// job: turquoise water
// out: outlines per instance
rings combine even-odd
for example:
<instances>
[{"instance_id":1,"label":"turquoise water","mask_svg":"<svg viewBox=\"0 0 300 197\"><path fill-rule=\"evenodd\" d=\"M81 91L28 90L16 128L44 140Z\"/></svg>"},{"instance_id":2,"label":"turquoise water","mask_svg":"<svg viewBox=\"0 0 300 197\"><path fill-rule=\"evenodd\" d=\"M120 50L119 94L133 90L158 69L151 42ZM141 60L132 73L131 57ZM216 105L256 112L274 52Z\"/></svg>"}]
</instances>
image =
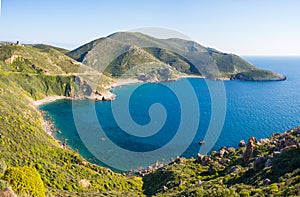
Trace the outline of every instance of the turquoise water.
<instances>
[{"instance_id":1,"label":"turquoise water","mask_svg":"<svg viewBox=\"0 0 300 197\"><path fill-rule=\"evenodd\" d=\"M117 87L113 91L117 96L117 101L102 102L61 100L41 106L41 109L48 113L56 126L62 132L55 135L59 140L68 139L67 144L90 161L100 165L123 170L148 165L156 160L167 161L171 156L175 157L179 149L182 156L189 157L195 157L200 150L199 141L204 139L210 124L216 119L212 115L212 98L207 84L204 79L194 78L165 83L136 85ZM247 140L251 135L260 138L268 137L274 132L280 132L300 125L300 57L245 57L248 61L261 68L273 70L287 76L287 80L278 82L258 82L224 81L226 96L219 94L226 102L226 112L225 121L219 137L216 130L212 135L216 134L216 142L211 150L217 150L224 146L231 146L236 147L241 139ZM182 122L186 123L186 132L175 140ZM125 100L129 96L129 104L119 102ZM127 105L129 112L125 113L124 105ZM223 82L210 82L213 86ZM163 146L168 148L158 153ZM184 105L187 105L188 111L183 110ZM125 118L129 113L132 120ZM180 92L174 92L173 89L180 89ZM195 115L199 109L199 117ZM208 146L209 142L205 142L204 146ZM187 82L191 87L186 88ZM221 105L219 114L222 114ZM118 111L116 116L113 111ZM152 104L156 106L151 109ZM147 154L153 152L152 156ZM141 160L135 162L131 160Z\"/></svg>"}]
</instances>

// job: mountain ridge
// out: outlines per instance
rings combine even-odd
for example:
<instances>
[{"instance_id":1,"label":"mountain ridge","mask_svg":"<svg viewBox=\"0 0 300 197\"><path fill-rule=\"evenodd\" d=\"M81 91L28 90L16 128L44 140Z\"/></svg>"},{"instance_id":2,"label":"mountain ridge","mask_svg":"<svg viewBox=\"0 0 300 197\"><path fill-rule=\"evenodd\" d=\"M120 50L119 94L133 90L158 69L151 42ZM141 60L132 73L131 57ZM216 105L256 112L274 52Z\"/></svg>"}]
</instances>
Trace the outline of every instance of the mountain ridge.
<instances>
[{"instance_id":1,"label":"mountain ridge","mask_svg":"<svg viewBox=\"0 0 300 197\"><path fill-rule=\"evenodd\" d=\"M100 38L86 44L74 50L67 53L67 55L101 72L105 72L114 76L114 73L105 68L113 66L122 70L125 66L120 62L114 61L125 53L129 53L132 48L136 47L146 51L161 61L162 68L166 68L164 64L168 64L179 72L186 74L200 75L208 79L217 80L222 80L224 79L231 80L272 81L281 80L285 80L287 77L271 71L265 72L265 70L259 69L244 60L238 56L233 54L224 53L211 48L207 48L193 41L176 38L162 39L155 38L138 32L116 32L106 37ZM145 62L141 61L129 65L125 72L130 72L130 68L137 66L143 67ZM153 51L161 50L163 54L159 54L166 58L161 58L158 54ZM248 72L252 71L252 77L248 77ZM137 57L134 56L126 56L128 59ZM182 66L189 69L177 69ZM140 73L131 73L137 75Z\"/></svg>"}]
</instances>

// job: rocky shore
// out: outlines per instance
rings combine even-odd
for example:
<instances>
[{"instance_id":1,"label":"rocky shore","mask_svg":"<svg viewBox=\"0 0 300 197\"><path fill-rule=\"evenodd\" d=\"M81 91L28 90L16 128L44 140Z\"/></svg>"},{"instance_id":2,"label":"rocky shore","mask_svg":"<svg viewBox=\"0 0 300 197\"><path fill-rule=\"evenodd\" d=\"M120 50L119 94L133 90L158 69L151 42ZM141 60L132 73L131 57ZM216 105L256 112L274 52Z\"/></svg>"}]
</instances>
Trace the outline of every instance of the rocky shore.
<instances>
[{"instance_id":1,"label":"rocky shore","mask_svg":"<svg viewBox=\"0 0 300 197\"><path fill-rule=\"evenodd\" d=\"M271 167L275 158L287 152L287 151L300 148L300 125L299 127L286 131L283 133L276 133L272 134L270 138L263 138L258 140L254 137L250 138L246 144L244 140L241 140L237 147L239 148L229 147L224 147L217 151L213 151L209 154L206 155L198 154L196 159L194 159L195 162L203 166L208 166L208 173L212 175L218 171L223 170L230 167L227 172L229 174L233 174L242 169L258 171L260 169L264 167ZM187 159L180 157L175 158L177 159L170 159L171 163L169 164L165 164L157 162L145 169L139 171L135 170L137 174L143 177L151 173L156 170L164 167L167 165L172 165L175 163L183 163ZM237 165L233 165L233 159L231 158L237 159L238 156L238 162L235 161ZM268 178L266 178L264 182L269 183Z\"/></svg>"},{"instance_id":2,"label":"rocky shore","mask_svg":"<svg viewBox=\"0 0 300 197\"><path fill-rule=\"evenodd\" d=\"M251 168L256 169L262 164L267 166L271 165L273 159L278 155L283 154L289 150L300 148L300 125L299 127L286 131L283 133L276 133L272 134L270 138L264 138L257 140L254 136L249 139L247 144L245 144L244 140L241 140L239 144L239 149L243 150L241 156L242 156L243 164ZM226 164L230 162L229 160L222 160L225 156L235 152L237 150L232 147L228 148L224 147L219 150L219 152L215 151L208 155L204 155L198 154L197 161L204 166L210 164L214 160L220 161L220 165ZM262 149L267 150L263 154L257 155L257 151Z\"/></svg>"}]
</instances>

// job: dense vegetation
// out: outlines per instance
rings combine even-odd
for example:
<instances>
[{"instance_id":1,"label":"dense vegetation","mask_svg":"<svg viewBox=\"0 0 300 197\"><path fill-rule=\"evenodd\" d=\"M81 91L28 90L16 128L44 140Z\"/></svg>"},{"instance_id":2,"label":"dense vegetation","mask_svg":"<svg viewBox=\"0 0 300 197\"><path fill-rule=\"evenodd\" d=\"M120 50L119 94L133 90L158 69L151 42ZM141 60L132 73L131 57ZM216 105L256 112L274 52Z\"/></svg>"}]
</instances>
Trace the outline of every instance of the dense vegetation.
<instances>
[{"instance_id":1,"label":"dense vegetation","mask_svg":"<svg viewBox=\"0 0 300 197\"><path fill-rule=\"evenodd\" d=\"M25 167L15 167L7 169L4 174L3 179L6 180L13 189L15 191L20 195L27 196L44 197L45 195L46 190L45 189L44 184L40 176L40 175L35 168L31 167L23 166Z\"/></svg>"},{"instance_id":2,"label":"dense vegetation","mask_svg":"<svg viewBox=\"0 0 300 197\"><path fill-rule=\"evenodd\" d=\"M60 144L45 132L43 128L43 118L40 112L36 110L32 103L32 99L40 99L52 95L63 95L68 96L76 92L75 76L61 75L51 75L24 73L15 72L11 69L9 72L6 70L1 70L0 75L0 156L1 160L0 177L4 176L0 182L1 187L5 187L9 184L17 193L21 194L23 192L14 184L11 169L20 169L14 167L27 167L36 169L40 175L46 190L47 197L53 195L62 196L68 195L77 196L94 196L99 193L110 195L122 194L127 195L136 195L141 193L142 183L141 179L137 177L128 178L122 175L115 173L108 169L91 164L85 161L82 157L72 150L63 149ZM5 68L9 68L15 66L0 61ZM30 47L25 46L22 50L35 50ZM23 46L6 46L10 48ZM36 61L43 61L43 57ZM50 54L47 58L51 58ZM42 65L36 65L42 67Z\"/></svg>"}]
</instances>

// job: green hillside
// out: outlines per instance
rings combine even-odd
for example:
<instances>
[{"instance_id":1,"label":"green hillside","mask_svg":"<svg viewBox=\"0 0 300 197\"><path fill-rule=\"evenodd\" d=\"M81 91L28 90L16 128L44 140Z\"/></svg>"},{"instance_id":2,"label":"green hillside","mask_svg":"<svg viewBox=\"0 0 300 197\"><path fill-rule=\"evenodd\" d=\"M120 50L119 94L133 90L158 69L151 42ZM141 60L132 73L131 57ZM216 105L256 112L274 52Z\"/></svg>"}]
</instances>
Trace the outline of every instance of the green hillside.
<instances>
[{"instance_id":1,"label":"green hillside","mask_svg":"<svg viewBox=\"0 0 300 197\"><path fill-rule=\"evenodd\" d=\"M48 47L41 49L30 46L20 46L7 44L0 47L1 55L0 61L1 65L0 76L0 178L0 191L8 186L12 186L14 191L20 194L31 196L36 196L34 188L39 186L31 184L36 181L28 172L26 175L26 166L37 171L46 190L47 196L82 196L109 195L136 195L141 193L142 182L140 178L136 177L129 178L111 171L111 170L88 163L77 152L63 148L61 144L55 140L44 131L44 123L42 114L33 105L31 101L55 95L74 97L75 96L83 96L88 86L80 80L73 74L77 72L79 63L66 56L52 47ZM48 71L46 72L41 72L37 69L31 68L34 63L36 67ZM5 61L15 55L19 56L11 62ZM85 69L89 72L96 73L87 67ZM108 77L101 76L104 82ZM25 176L24 180L17 178ZM111 81L105 81L109 84Z\"/></svg>"},{"instance_id":2,"label":"green hillside","mask_svg":"<svg viewBox=\"0 0 300 197\"><path fill-rule=\"evenodd\" d=\"M94 72L93 70L70 58L65 55L58 50L54 47L46 47L46 45L37 45L33 46L29 45L25 46L12 44L7 44L5 45L0 45L0 60L1 72L19 72L41 74L66 74L77 73L79 68L85 72ZM62 49L59 50L63 51Z\"/></svg>"},{"instance_id":3,"label":"green hillside","mask_svg":"<svg viewBox=\"0 0 300 197\"><path fill-rule=\"evenodd\" d=\"M279 74L270 71L266 72L257 68L236 55L223 53L213 49L204 47L197 43L192 41L184 40L175 38L167 39L158 39L140 33L122 32L117 32L107 37L98 39L84 45L68 53L69 56L101 72L106 72L113 75L121 70L123 71L117 75L123 73L135 66L139 66L154 58L163 65L169 65L174 68L183 75L185 74L196 75L201 75L209 79L254 80L258 79L262 81L265 80L285 80L285 77ZM144 50L143 54L148 53L147 58L140 58L144 55L138 55L130 50L136 50L138 47L140 51ZM139 59L139 62L131 62L127 59ZM259 77L246 77L249 74L253 74ZM245 77L239 77L241 72ZM154 72L150 68L148 72ZM126 62L127 64L122 64L122 62ZM112 71L111 67L115 67ZM136 73L134 74L138 75L141 73ZM149 54L154 57L149 57Z\"/></svg>"}]
</instances>

